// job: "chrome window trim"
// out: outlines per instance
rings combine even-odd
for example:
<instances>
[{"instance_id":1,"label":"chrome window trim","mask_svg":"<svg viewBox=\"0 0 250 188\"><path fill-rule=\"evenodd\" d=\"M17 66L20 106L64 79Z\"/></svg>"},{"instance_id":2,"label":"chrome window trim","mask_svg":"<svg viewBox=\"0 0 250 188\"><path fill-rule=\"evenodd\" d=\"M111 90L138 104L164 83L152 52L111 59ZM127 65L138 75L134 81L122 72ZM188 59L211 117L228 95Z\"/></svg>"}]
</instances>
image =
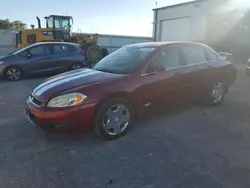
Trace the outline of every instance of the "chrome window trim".
<instances>
[{"instance_id":1,"label":"chrome window trim","mask_svg":"<svg viewBox=\"0 0 250 188\"><path fill-rule=\"evenodd\" d=\"M158 54L162 52L164 50L168 48L179 46L180 45L174 45L170 46L163 48L158 52L157 53L156 55L155 53L155 55L150 61L144 69L141 75L142 76L151 75L152 73L151 71L151 73L146 73L146 70L148 67L157 56ZM153 73L155 73L158 71L154 71ZM165 70L166 72L166 69Z\"/></svg>"}]
</instances>

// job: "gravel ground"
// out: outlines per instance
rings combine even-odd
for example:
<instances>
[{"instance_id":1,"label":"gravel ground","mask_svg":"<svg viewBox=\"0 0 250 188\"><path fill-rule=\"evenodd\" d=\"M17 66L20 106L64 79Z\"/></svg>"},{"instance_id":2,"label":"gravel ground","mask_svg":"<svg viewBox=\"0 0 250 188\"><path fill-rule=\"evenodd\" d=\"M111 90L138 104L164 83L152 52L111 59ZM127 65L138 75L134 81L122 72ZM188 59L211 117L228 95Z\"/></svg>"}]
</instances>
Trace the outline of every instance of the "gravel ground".
<instances>
[{"instance_id":1,"label":"gravel ground","mask_svg":"<svg viewBox=\"0 0 250 188\"><path fill-rule=\"evenodd\" d=\"M165 188L169 187L184 188L214 188L221 187L234 188L250 187L250 123L250 90L249 83L250 77L247 77L243 67L239 66L238 81L233 85L221 106L212 107L193 105L181 108L173 112L165 113L138 121L128 135L116 141L106 142L99 139L92 134L73 133L69 134L57 133L45 133L29 123L25 116L24 105L25 100L31 90L42 81L41 77L15 82L0 82L0 188L52 188L56 187L65 188L153 188Z\"/></svg>"}]
</instances>

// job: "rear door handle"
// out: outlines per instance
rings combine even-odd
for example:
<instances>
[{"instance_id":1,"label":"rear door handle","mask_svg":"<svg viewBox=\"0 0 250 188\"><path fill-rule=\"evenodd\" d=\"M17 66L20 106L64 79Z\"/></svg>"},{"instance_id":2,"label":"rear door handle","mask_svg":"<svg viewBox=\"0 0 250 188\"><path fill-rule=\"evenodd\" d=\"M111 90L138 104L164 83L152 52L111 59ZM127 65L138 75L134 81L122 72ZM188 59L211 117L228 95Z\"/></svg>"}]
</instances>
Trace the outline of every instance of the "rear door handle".
<instances>
[{"instance_id":1,"label":"rear door handle","mask_svg":"<svg viewBox=\"0 0 250 188\"><path fill-rule=\"evenodd\" d=\"M178 72L177 72L173 75L178 76L180 75L180 74L179 70Z\"/></svg>"}]
</instances>

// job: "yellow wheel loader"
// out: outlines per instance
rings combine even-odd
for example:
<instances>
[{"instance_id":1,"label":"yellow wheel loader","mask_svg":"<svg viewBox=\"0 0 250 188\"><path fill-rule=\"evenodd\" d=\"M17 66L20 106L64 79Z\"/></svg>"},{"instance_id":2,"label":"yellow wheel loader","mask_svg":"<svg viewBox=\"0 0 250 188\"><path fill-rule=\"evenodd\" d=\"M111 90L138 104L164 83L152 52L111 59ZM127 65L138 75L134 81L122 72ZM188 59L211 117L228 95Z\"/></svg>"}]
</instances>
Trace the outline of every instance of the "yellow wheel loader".
<instances>
[{"instance_id":1,"label":"yellow wheel loader","mask_svg":"<svg viewBox=\"0 0 250 188\"><path fill-rule=\"evenodd\" d=\"M19 49L32 44L39 42L57 41L78 43L83 50L86 57L86 61L89 65L97 62L104 57L108 55L108 50L105 48L102 49L97 45L98 41L98 34L88 35L78 33L74 36L72 36L71 30L73 23L73 19L71 16L51 15L47 17L44 17L46 21L46 27L42 29L40 18L36 17L38 24L38 28L35 28L23 30L16 33L16 39L15 48Z\"/></svg>"}]
</instances>

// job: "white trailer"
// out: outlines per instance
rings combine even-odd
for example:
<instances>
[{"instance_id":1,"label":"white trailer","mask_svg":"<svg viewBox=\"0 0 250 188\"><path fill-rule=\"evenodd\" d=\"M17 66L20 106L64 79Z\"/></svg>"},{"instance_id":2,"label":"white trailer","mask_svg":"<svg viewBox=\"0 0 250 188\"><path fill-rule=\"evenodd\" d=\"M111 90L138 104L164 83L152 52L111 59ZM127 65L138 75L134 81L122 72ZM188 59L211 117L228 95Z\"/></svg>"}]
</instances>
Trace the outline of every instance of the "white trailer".
<instances>
[{"instance_id":1,"label":"white trailer","mask_svg":"<svg viewBox=\"0 0 250 188\"><path fill-rule=\"evenodd\" d=\"M139 43L148 42L152 42L154 38L150 37L132 36L118 35L100 34L98 34L99 38L98 43L99 46L103 48L107 48L109 52L110 53L114 51L123 46L130 44ZM90 33L83 33L87 35ZM77 33L73 33L74 36Z\"/></svg>"},{"instance_id":2,"label":"white trailer","mask_svg":"<svg viewBox=\"0 0 250 188\"><path fill-rule=\"evenodd\" d=\"M148 42L152 42L154 38L150 37L131 36L117 35L99 34L99 38L98 45L104 48L107 48L109 52L110 53L121 47L125 45L136 43ZM15 32L12 30L0 30L0 56L6 55L12 51L13 51L13 44L15 44ZM74 36L77 33L73 33ZM84 33L87 34L89 33Z\"/></svg>"}]
</instances>

